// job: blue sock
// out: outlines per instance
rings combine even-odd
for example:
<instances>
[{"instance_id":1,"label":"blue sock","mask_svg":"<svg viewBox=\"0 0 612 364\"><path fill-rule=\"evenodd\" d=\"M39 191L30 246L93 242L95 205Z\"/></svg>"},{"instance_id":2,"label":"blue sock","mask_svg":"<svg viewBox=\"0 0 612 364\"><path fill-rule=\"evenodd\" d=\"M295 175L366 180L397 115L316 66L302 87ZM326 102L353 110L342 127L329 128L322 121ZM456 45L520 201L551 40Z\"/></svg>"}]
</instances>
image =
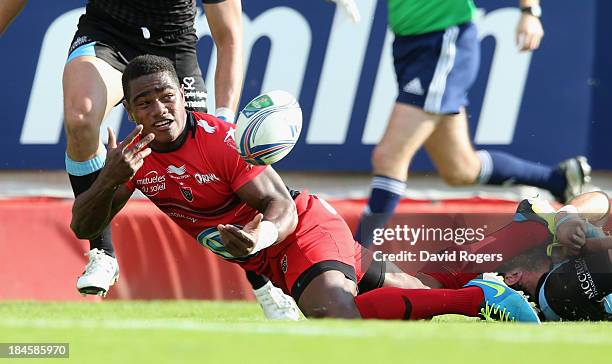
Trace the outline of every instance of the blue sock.
<instances>
[{"instance_id":1,"label":"blue sock","mask_svg":"<svg viewBox=\"0 0 612 364\"><path fill-rule=\"evenodd\" d=\"M504 152L481 150L476 152L481 162L481 169L479 179L479 184L500 185L507 183L528 185L546 189L552 193L555 197L561 197L567 185L567 181L565 175L552 167L521 159Z\"/></svg>"},{"instance_id":2,"label":"blue sock","mask_svg":"<svg viewBox=\"0 0 612 364\"><path fill-rule=\"evenodd\" d=\"M362 216L356 234L355 239L365 247L371 246L372 242L374 229L382 228L392 216L405 190L405 182L384 176L375 176L372 181L371 188L371 194L368 203Z\"/></svg>"},{"instance_id":3,"label":"blue sock","mask_svg":"<svg viewBox=\"0 0 612 364\"><path fill-rule=\"evenodd\" d=\"M608 294L604 299L604 306L607 313L612 315L612 294Z\"/></svg>"}]
</instances>

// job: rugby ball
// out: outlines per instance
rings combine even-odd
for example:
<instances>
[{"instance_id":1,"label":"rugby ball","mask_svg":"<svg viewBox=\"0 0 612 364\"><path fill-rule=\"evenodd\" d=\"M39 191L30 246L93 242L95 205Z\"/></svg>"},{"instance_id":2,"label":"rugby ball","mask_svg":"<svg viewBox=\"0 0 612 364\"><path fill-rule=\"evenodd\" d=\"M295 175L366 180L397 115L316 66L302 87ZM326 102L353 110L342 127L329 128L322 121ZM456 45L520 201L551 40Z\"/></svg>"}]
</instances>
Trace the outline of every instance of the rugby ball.
<instances>
[{"instance_id":1,"label":"rugby ball","mask_svg":"<svg viewBox=\"0 0 612 364\"><path fill-rule=\"evenodd\" d=\"M237 121L235 133L236 148L241 157L247 162L254 165L268 165L278 162L292 150L300 135L302 124L302 113L298 102L290 93L280 90L274 90L258 96L248 103L240 113Z\"/></svg>"}]
</instances>

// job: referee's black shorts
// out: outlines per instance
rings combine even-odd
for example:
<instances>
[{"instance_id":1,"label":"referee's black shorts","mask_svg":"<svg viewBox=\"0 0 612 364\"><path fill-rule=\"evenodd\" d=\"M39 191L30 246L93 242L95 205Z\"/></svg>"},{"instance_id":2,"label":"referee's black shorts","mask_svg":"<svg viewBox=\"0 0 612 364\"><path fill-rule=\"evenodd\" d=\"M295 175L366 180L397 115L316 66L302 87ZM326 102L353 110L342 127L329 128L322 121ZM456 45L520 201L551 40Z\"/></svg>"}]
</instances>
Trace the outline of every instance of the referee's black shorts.
<instances>
[{"instance_id":1,"label":"referee's black shorts","mask_svg":"<svg viewBox=\"0 0 612 364\"><path fill-rule=\"evenodd\" d=\"M194 27L183 28L171 33L156 33L153 29L128 27L102 15L97 15L89 9L87 13L80 17L78 27L70 46L67 62L79 56L94 56L103 60L116 69L123 72L128 62L140 54L151 54L166 57L172 61L175 67L180 81L184 88L187 108L193 111L207 112L207 92L198 62L196 52L197 38Z\"/></svg>"}]
</instances>

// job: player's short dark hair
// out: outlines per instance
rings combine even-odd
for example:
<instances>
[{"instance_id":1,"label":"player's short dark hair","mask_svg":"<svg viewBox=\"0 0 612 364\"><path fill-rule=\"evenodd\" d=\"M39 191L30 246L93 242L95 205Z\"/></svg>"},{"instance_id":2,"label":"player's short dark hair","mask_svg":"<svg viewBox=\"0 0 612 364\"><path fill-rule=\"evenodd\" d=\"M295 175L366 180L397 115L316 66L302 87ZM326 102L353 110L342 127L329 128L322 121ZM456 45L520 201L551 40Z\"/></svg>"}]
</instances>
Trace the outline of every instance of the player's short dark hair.
<instances>
[{"instance_id":1,"label":"player's short dark hair","mask_svg":"<svg viewBox=\"0 0 612 364\"><path fill-rule=\"evenodd\" d=\"M549 264L549 258L546 251L546 246L539 246L534 247L523 253L510 259L497 269L500 273L509 271L513 269L518 269L529 272L533 271L537 271L542 264Z\"/></svg>"},{"instance_id":2,"label":"player's short dark hair","mask_svg":"<svg viewBox=\"0 0 612 364\"><path fill-rule=\"evenodd\" d=\"M122 85L125 99L129 102L129 82L139 77L157 73L167 73L178 88L181 86L175 69L172 63L168 58L148 54L137 56L128 63L122 76Z\"/></svg>"}]
</instances>

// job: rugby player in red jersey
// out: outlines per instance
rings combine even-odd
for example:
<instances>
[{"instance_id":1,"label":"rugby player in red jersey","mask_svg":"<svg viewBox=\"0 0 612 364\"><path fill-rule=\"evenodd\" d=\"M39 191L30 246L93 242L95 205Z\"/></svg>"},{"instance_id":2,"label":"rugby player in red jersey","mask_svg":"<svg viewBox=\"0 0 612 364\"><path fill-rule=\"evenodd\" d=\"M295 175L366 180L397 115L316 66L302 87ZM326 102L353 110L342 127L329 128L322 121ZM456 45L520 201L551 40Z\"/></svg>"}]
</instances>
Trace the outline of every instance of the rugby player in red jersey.
<instances>
[{"instance_id":1,"label":"rugby player in red jersey","mask_svg":"<svg viewBox=\"0 0 612 364\"><path fill-rule=\"evenodd\" d=\"M67 146L65 162L71 185L76 196L89 188L104 166L106 150L100 141L100 124L123 97L121 75L128 61L138 55L150 53L166 57L172 61L185 91L186 107L193 111L207 112L207 92L199 66L196 51L197 38L195 28L196 0L87 0L85 13L79 19L78 28L71 43L63 75L64 109ZM240 0L203 0L202 3L211 34L217 49L217 65L215 71L215 116L232 123L239 100L243 76L242 44L243 38L242 9ZM97 236L89 236L89 262L75 284L81 294L95 294L104 296L119 277L119 267L115 256L110 227L106 226ZM266 277L250 272L245 272L266 317L272 319L299 319L299 313L295 303L270 283ZM0 35L25 5L26 0L5 0L0 3Z\"/></svg>"},{"instance_id":2,"label":"rugby player in red jersey","mask_svg":"<svg viewBox=\"0 0 612 364\"><path fill-rule=\"evenodd\" d=\"M66 168L75 196L88 189L99 174L104 165L106 150L100 140L100 126L111 111L122 99L121 75L128 61L139 54L156 54L171 59L186 91L186 106L195 111L207 112L207 92L197 58L197 37L195 27L196 9L196 0L88 0L70 45L62 77L66 139L67 146L65 158ZM216 114L223 117L233 113L238 105L242 83L242 9L240 0L203 0L203 5L212 36L218 49L215 79L215 90ZM114 255L114 246L110 227L106 227L97 235L90 238L89 261L82 276L77 279L77 289L83 294L106 294L109 288L118 279L119 267ZM25 5L26 0L5 0L0 7L0 33L4 30Z\"/></svg>"},{"instance_id":3,"label":"rugby player in red jersey","mask_svg":"<svg viewBox=\"0 0 612 364\"><path fill-rule=\"evenodd\" d=\"M235 151L234 128L211 115L186 111L183 91L172 65L166 58L147 55L137 57L128 64L122 78L125 97L124 106L138 127L119 145L110 129L106 166L90 189L75 199L71 228L80 239L95 236L125 204L134 190L139 189L168 216L204 246L223 258L266 276L286 293L292 295L305 316L313 317L400 319L421 319L447 313L491 317L507 320L538 322L537 315L522 296L505 285L492 281L472 280L463 288L453 290L427 289L417 280L406 275L402 285L417 289L389 287L399 280L388 280L382 288L373 287L365 293L357 288L366 274L363 262L369 255L354 239L346 223L327 203L308 193L288 190L272 167L248 165Z\"/></svg>"}]
</instances>

